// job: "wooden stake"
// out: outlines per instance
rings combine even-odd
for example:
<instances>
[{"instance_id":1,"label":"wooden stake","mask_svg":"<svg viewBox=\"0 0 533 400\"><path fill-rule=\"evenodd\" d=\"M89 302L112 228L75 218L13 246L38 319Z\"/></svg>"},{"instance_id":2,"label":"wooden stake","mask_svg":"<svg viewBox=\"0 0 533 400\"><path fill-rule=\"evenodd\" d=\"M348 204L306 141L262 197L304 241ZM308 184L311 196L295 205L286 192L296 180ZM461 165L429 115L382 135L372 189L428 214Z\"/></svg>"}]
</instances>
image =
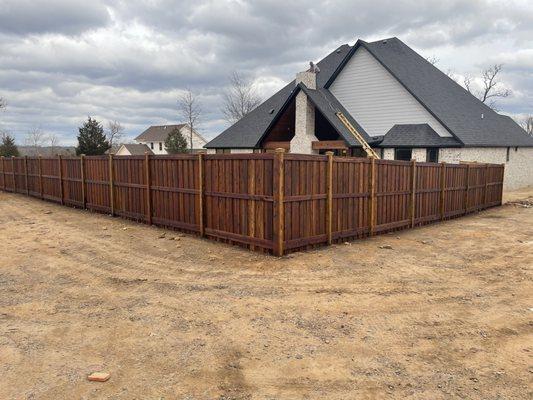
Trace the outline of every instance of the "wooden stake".
<instances>
[{"instance_id":1,"label":"wooden stake","mask_svg":"<svg viewBox=\"0 0 533 400\"><path fill-rule=\"evenodd\" d=\"M59 171L59 177L60 195L60 201L61 205L64 205L64 199L63 186L62 167L62 159L61 155L58 155Z\"/></svg>"},{"instance_id":2,"label":"wooden stake","mask_svg":"<svg viewBox=\"0 0 533 400\"><path fill-rule=\"evenodd\" d=\"M80 164L81 180L82 200L82 206L85 210L87 201L86 198L86 190L85 173L85 169L84 165L85 161L85 157L82 153L82 155L80 155Z\"/></svg>"},{"instance_id":3,"label":"wooden stake","mask_svg":"<svg viewBox=\"0 0 533 400\"><path fill-rule=\"evenodd\" d=\"M326 185L327 199L326 222L327 244L330 245L332 244L332 220L333 198L333 151L326 151L327 158L327 164Z\"/></svg>"},{"instance_id":4,"label":"wooden stake","mask_svg":"<svg viewBox=\"0 0 533 400\"><path fill-rule=\"evenodd\" d=\"M111 216L114 216L115 212L114 211L114 187L113 174L114 176L113 169L113 154L109 154L109 182L110 196L110 200Z\"/></svg>"},{"instance_id":5,"label":"wooden stake","mask_svg":"<svg viewBox=\"0 0 533 400\"><path fill-rule=\"evenodd\" d=\"M411 188L410 211L410 216L411 220L410 224L412 229L415 225L416 213L416 160L412 159L414 160L411 160Z\"/></svg>"},{"instance_id":6,"label":"wooden stake","mask_svg":"<svg viewBox=\"0 0 533 400\"><path fill-rule=\"evenodd\" d=\"M42 172L42 158L39 154L38 159L38 164L39 182L39 186L40 198L43 199L44 197L43 191Z\"/></svg>"},{"instance_id":7,"label":"wooden stake","mask_svg":"<svg viewBox=\"0 0 533 400\"><path fill-rule=\"evenodd\" d=\"M445 212L446 208L445 204L446 200L446 164L445 162L441 162L441 182L440 203L440 212L441 220L444 220L445 216Z\"/></svg>"},{"instance_id":8,"label":"wooden stake","mask_svg":"<svg viewBox=\"0 0 533 400\"><path fill-rule=\"evenodd\" d=\"M150 173L150 156L146 151L145 156L145 167L146 189L146 205L147 211L146 209L147 217L147 223L151 225L152 223L152 217L151 200L151 196Z\"/></svg>"},{"instance_id":9,"label":"wooden stake","mask_svg":"<svg viewBox=\"0 0 533 400\"><path fill-rule=\"evenodd\" d=\"M469 190L470 170L470 164L467 164L466 175L466 186L464 198L464 212L467 213L468 211Z\"/></svg>"},{"instance_id":10,"label":"wooden stake","mask_svg":"<svg viewBox=\"0 0 533 400\"><path fill-rule=\"evenodd\" d=\"M376 215L376 162L374 158L370 158L369 181L369 235L373 235L375 230L376 222L375 213Z\"/></svg>"},{"instance_id":11,"label":"wooden stake","mask_svg":"<svg viewBox=\"0 0 533 400\"><path fill-rule=\"evenodd\" d=\"M274 241L273 245L274 255L278 256L282 256L284 252L283 244L284 246L284 149L278 147L275 152L273 175L274 181L273 180L274 198L274 211L273 215L274 219L273 223L274 229Z\"/></svg>"},{"instance_id":12,"label":"wooden stake","mask_svg":"<svg viewBox=\"0 0 533 400\"><path fill-rule=\"evenodd\" d=\"M28 178L28 165L27 160L28 162L28 157L26 156L24 156L25 174L25 180L26 194L29 195Z\"/></svg>"},{"instance_id":13,"label":"wooden stake","mask_svg":"<svg viewBox=\"0 0 533 400\"><path fill-rule=\"evenodd\" d=\"M198 214L199 228L200 236L203 237L205 236L204 211L204 154L200 153L198 155L198 186L199 190L198 195Z\"/></svg>"}]
</instances>

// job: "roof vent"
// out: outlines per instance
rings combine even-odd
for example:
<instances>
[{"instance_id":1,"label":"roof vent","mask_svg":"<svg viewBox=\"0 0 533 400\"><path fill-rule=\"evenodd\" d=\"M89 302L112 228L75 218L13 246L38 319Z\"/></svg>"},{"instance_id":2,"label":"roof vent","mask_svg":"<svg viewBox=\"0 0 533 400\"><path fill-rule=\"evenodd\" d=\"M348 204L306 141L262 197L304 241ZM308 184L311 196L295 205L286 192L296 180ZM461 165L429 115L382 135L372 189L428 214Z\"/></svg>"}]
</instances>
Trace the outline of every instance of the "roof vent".
<instances>
[{"instance_id":1,"label":"roof vent","mask_svg":"<svg viewBox=\"0 0 533 400\"><path fill-rule=\"evenodd\" d=\"M275 110L274 108L273 108L269 110L269 114L273 114Z\"/></svg>"},{"instance_id":2,"label":"roof vent","mask_svg":"<svg viewBox=\"0 0 533 400\"><path fill-rule=\"evenodd\" d=\"M387 44L387 40L382 40L382 44Z\"/></svg>"},{"instance_id":3,"label":"roof vent","mask_svg":"<svg viewBox=\"0 0 533 400\"><path fill-rule=\"evenodd\" d=\"M484 119L484 115L482 112L481 117L481 119Z\"/></svg>"},{"instance_id":4,"label":"roof vent","mask_svg":"<svg viewBox=\"0 0 533 400\"><path fill-rule=\"evenodd\" d=\"M336 51L337 54L341 53L341 49L339 47Z\"/></svg>"}]
</instances>

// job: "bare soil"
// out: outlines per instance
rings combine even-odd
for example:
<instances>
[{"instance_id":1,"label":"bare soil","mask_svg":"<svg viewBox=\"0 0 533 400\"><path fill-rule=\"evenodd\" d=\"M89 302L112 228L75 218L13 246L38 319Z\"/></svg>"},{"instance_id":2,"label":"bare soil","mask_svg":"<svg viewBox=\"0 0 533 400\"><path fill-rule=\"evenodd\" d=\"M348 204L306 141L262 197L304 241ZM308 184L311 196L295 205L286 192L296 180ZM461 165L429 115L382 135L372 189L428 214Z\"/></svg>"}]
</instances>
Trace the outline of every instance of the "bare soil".
<instances>
[{"instance_id":1,"label":"bare soil","mask_svg":"<svg viewBox=\"0 0 533 400\"><path fill-rule=\"evenodd\" d=\"M526 202L511 204L452 221L278 258L116 218L68 208L17 195L0 192L0 399L215 399L531 399L533 371L533 210ZM88 382L87 375L97 370L112 374L107 382ZM511 200L532 199L532 189L512 194Z\"/></svg>"}]
</instances>

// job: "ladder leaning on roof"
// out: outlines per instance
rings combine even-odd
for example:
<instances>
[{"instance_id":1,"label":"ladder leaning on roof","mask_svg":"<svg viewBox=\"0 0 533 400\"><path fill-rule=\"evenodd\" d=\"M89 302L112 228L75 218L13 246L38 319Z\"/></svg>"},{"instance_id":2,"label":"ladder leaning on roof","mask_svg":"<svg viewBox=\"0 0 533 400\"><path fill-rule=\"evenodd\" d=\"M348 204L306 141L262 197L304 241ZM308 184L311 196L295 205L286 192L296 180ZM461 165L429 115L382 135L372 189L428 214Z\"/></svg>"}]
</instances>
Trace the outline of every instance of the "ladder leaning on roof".
<instances>
[{"instance_id":1,"label":"ladder leaning on roof","mask_svg":"<svg viewBox=\"0 0 533 400\"><path fill-rule=\"evenodd\" d=\"M344 115L342 112L336 112L336 115L361 145L369 158L379 159L379 156L377 154L370 146L365 140L361 134L357 131Z\"/></svg>"}]
</instances>

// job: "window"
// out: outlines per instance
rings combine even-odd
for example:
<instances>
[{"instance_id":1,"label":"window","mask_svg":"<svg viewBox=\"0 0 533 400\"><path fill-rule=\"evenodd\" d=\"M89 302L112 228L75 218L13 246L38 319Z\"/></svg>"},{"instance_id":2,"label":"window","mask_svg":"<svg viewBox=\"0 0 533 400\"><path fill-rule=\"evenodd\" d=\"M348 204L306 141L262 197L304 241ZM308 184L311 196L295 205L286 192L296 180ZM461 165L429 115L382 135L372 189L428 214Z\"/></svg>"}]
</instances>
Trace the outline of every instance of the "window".
<instances>
[{"instance_id":1,"label":"window","mask_svg":"<svg viewBox=\"0 0 533 400\"><path fill-rule=\"evenodd\" d=\"M163 143L161 142L159 142L159 150L162 151L163 149Z\"/></svg>"},{"instance_id":2,"label":"window","mask_svg":"<svg viewBox=\"0 0 533 400\"><path fill-rule=\"evenodd\" d=\"M437 163L438 162L439 150L438 148L428 148L426 152L426 161L429 162Z\"/></svg>"},{"instance_id":3,"label":"window","mask_svg":"<svg viewBox=\"0 0 533 400\"><path fill-rule=\"evenodd\" d=\"M220 149L216 149L216 154L229 154L231 153L231 149L221 148Z\"/></svg>"},{"instance_id":4,"label":"window","mask_svg":"<svg viewBox=\"0 0 533 400\"><path fill-rule=\"evenodd\" d=\"M397 160L410 161L412 158L412 149L406 148L396 148L395 151L395 160Z\"/></svg>"},{"instance_id":5,"label":"window","mask_svg":"<svg viewBox=\"0 0 533 400\"><path fill-rule=\"evenodd\" d=\"M150 147L153 151L154 147L154 143L152 141L150 144Z\"/></svg>"},{"instance_id":6,"label":"window","mask_svg":"<svg viewBox=\"0 0 533 400\"><path fill-rule=\"evenodd\" d=\"M507 147L506 156L506 162L509 162L510 160L510 147Z\"/></svg>"}]
</instances>

